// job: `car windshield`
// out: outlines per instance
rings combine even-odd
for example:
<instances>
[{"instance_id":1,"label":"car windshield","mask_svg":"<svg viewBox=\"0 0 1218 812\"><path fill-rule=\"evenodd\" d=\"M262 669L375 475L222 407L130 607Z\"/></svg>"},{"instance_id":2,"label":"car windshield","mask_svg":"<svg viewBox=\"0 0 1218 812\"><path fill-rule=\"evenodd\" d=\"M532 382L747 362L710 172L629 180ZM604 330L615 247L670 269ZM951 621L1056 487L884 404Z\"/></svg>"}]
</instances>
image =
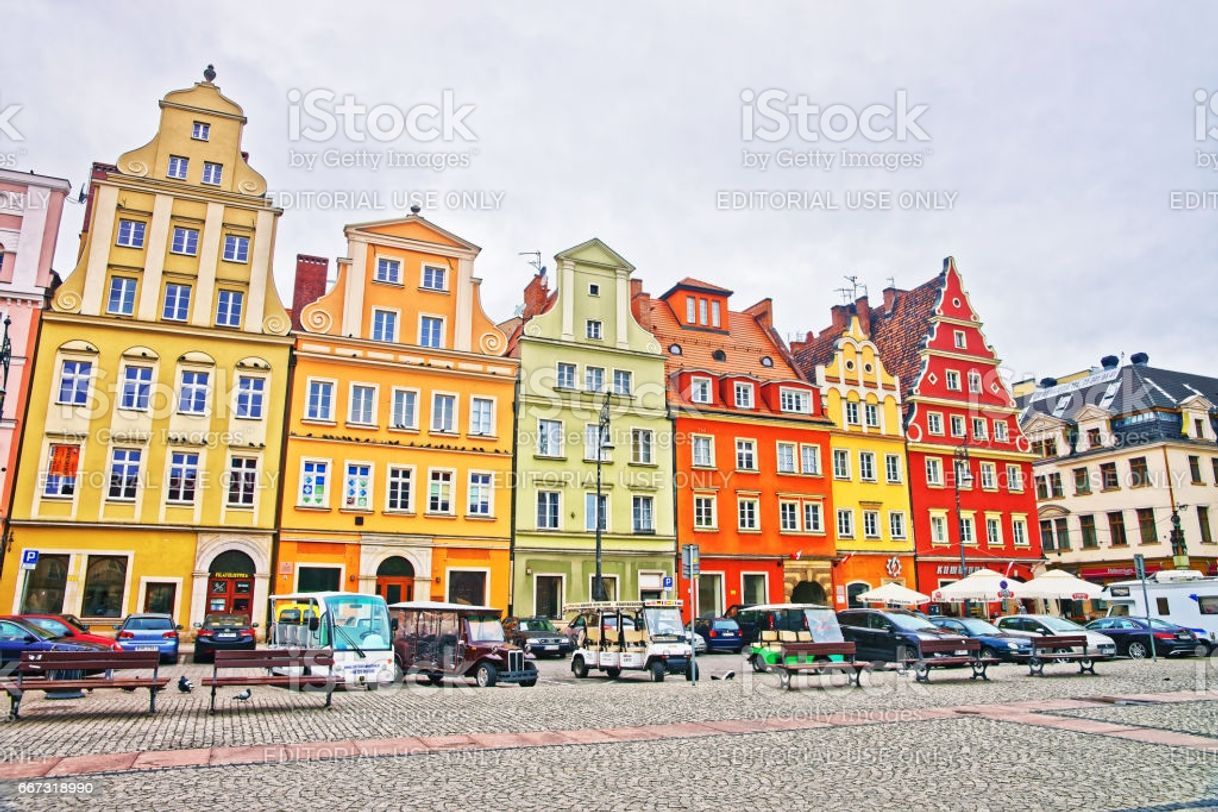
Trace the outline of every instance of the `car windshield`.
<instances>
[{"instance_id":1,"label":"car windshield","mask_svg":"<svg viewBox=\"0 0 1218 812\"><path fill-rule=\"evenodd\" d=\"M644 610L647 630L653 636L678 635L682 633L683 627L679 611L673 607L649 607Z\"/></svg>"},{"instance_id":2,"label":"car windshield","mask_svg":"<svg viewBox=\"0 0 1218 812\"><path fill-rule=\"evenodd\" d=\"M1066 619L1052 616L1042 616L1040 619L1042 623L1052 631L1071 632L1085 631L1082 626Z\"/></svg>"},{"instance_id":3,"label":"car windshield","mask_svg":"<svg viewBox=\"0 0 1218 812\"><path fill-rule=\"evenodd\" d=\"M969 634L976 635L990 635L1003 634L1002 630L987 621L975 618L964 618L956 620Z\"/></svg>"},{"instance_id":4,"label":"car windshield","mask_svg":"<svg viewBox=\"0 0 1218 812\"><path fill-rule=\"evenodd\" d=\"M326 598L325 605L334 625L334 650L388 650L390 646L390 632L388 612L384 600L377 596L351 595L340 595Z\"/></svg>"},{"instance_id":5,"label":"car windshield","mask_svg":"<svg viewBox=\"0 0 1218 812\"><path fill-rule=\"evenodd\" d=\"M500 621L497 617L481 616L470 616L468 620L471 642L480 642L485 643L504 642L504 631Z\"/></svg>"},{"instance_id":6,"label":"car windshield","mask_svg":"<svg viewBox=\"0 0 1218 812\"><path fill-rule=\"evenodd\" d=\"M1176 631L1180 628L1177 625L1166 622L1156 618L1149 620L1152 628L1168 631Z\"/></svg>"},{"instance_id":7,"label":"car windshield","mask_svg":"<svg viewBox=\"0 0 1218 812\"><path fill-rule=\"evenodd\" d=\"M49 618L26 618L28 623L45 632L56 637L65 637L69 631L67 625L57 620Z\"/></svg>"},{"instance_id":8,"label":"car windshield","mask_svg":"<svg viewBox=\"0 0 1218 812\"><path fill-rule=\"evenodd\" d=\"M240 627L249 626L249 618L245 616L228 614L214 614L206 616L202 626L205 628Z\"/></svg>"},{"instance_id":9,"label":"car windshield","mask_svg":"<svg viewBox=\"0 0 1218 812\"><path fill-rule=\"evenodd\" d=\"M554 627L547 619L531 619L521 621L519 627L521 631L546 631L551 632L556 631Z\"/></svg>"},{"instance_id":10,"label":"car windshield","mask_svg":"<svg viewBox=\"0 0 1218 812\"><path fill-rule=\"evenodd\" d=\"M889 613L885 616L900 629L908 631L919 631L928 630L935 631L939 628L925 618L919 616L899 613Z\"/></svg>"},{"instance_id":11,"label":"car windshield","mask_svg":"<svg viewBox=\"0 0 1218 812\"><path fill-rule=\"evenodd\" d=\"M814 642L843 642L841 630L835 613L829 609L805 609L804 614L806 624Z\"/></svg>"},{"instance_id":12,"label":"car windshield","mask_svg":"<svg viewBox=\"0 0 1218 812\"><path fill-rule=\"evenodd\" d=\"M49 640L56 639L56 635L32 623L28 623L22 624L12 624L18 630L14 639L19 639L27 634L35 637L41 640Z\"/></svg>"},{"instance_id":13,"label":"car windshield","mask_svg":"<svg viewBox=\"0 0 1218 812\"><path fill-rule=\"evenodd\" d=\"M137 631L161 631L172 630L174 626L173 620L169 618L153 617L129 617L124 626L124 630Z\"/></svg>"},{"instance_id":14,"label":"car windshield","mask_svg":"<svg viewBox=\"0 0 1218 812\"><path fill-rule=\"evenodd\" d=\"M711 625L715 630L724 631L736 631L739 627L736 621L731 619L721 619L713 621Z\"/></svg>"}]
</instances>

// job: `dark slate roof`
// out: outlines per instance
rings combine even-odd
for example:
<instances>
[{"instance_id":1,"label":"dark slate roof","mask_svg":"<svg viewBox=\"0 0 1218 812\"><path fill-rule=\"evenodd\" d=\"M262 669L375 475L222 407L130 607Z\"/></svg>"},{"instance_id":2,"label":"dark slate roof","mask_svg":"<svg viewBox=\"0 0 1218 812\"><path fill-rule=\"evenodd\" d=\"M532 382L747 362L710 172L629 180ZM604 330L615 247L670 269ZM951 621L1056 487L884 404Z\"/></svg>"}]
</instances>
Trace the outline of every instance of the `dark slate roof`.
<instances>
[{"instance_id":1,"label":"dark slate roof","mask_svg":"<svg viewBox=\"0 0 1218 812\"><path fill-rule=\"evenodd\" d=\"M797 366L809 381L816 381L816 367L820 365L828 365L832 360L836 352L836 343L845 331L845 327L829 327L810 341L793 345L793 355Z\"/></svg>"},{"instance_id":2,"label":"dark slate roof","mask_svg":"<svg viewBox=\"0 0 1218 812\"><path fill-rule=\"evenodd\" d=\"M1080 380L1044 389L1038 389L1020 398L1017 404L1025 410L1024 420L1039 414L1046 414L1073 423L1079 411L1087 405L1099 406L1117 417L1130 415L1154 409L1177 410L1183 401L1201 394L1213 405L1218 405L1218 378L1129 363L1109 370L1100 370Z\"/></svg>"},{"instance_id":3,"label":"dark slate roof","mask_svg":"<svg viewBox=\"0 0 1218 812\"><path fill-rule=\"evenodd\" d=\"M920 353L928 338L934 313L946 280L946 272L941 272L929 281L909 291L898 291L892 310L882 307L872 311L872 339L877 346L885 368L891 374L898 376L902 391L915 395L922 364Z\"/></svg>"}]
</instances>

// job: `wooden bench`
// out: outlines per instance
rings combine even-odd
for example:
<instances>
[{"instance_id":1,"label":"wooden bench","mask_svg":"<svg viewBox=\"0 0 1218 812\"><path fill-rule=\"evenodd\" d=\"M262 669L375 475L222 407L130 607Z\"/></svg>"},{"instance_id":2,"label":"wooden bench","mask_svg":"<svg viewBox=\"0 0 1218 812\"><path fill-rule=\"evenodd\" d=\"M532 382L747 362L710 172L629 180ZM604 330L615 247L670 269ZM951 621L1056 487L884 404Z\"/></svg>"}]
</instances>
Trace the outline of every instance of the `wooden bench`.
<instances>
[{"instance_id":1,"label":"wooden bench","mask_svg":"<svg viewBox=\"0 0 1218 812\"><path fill-rule=\"evenodd\" d=\"M901 665L914 669L916 682L930 682L930 669L969 666L972 672L970 678L988 681L987 668L1001 661L997 658L980 657L981 642L973 639L963 640L922 640L917 643L917 657L905 657ZM965 654L956 654L962 650Z\"/></svg>"},{"instance_id":2,"label":"wooden bench","mask_svg":"<svg viewBox=\"0 0 1218 812\"><path fill-rule=\"evenodd\" d=\"M795 674L808 673L818 674L835 671L845 672L851 684L860 687L861 672L871 670L872 666L870 662L855 662L856 647L853 642L832 642L822 643L800 642L779 644L779 661L770 667L778 671L780 687L789 690L792 686L792 678ZM836 655L844 657L843 661L832 661L828 658ZM787 662L791 658L795 662Z\"/></svg>"},{"instance_id":3,"label":"wooden bench","mask_svg":"<svg viewBox=\"0 0 1218 812\"><path fill-rule=\"evenodd\" d=\"M1088 673L1096 675L1094 667L1096 659L1109 659L1106 655L1093 654L1089 652L1088 639L1085 635L1046 635L1030 637L1031 653L1026 655L1019 655L1019 659L1025 659L1029 667L1029 676L1044 676L1044 666L1051 662L1078 662L1079 674ZM1082 652L1073 650L1081 646Z\"/></svg>"},{"instance_id":4,"label":"wooden bench","mask_svg":"<svg viewBox=\"0 0 1218 812\"><path fill-rule=\"evenodd\" d=\"M255 650L215 651L212 676L202 678L202 685L211 688L210 712L215 713L217 689L223 687L262 686L326 689L325 708L331 707L332 695L338 680L333 668L335 660L330 650L273 649L269 650ZM220 670L256 670L264 672L220 676ZM274 669L293 670L298 673L286 674L272 673ZM316 668L326 668L325 674L311 673Z\"/></svg>"},{"instance_id":5,"label":"wooden bench","mask_svg":"<svg viewBox=\"0 0 1218 812\"><path fill-rule=\"evenodd\" d=\"M160 652L118 651L78 652L24 651L16 669L16 680L6 679L0 685L9 694L11 702L10 719L19 720L20 704L26 691L35 690L50 692L66 690L129 689L147 688L150 692L149 713L156 713L156 693L167 685L171 678L159 676ZM152 676L132 677L115 675L117 671L149 670ZM85 676L89 672L94 672L94 676Z\"/></svg>"}]
</instances>

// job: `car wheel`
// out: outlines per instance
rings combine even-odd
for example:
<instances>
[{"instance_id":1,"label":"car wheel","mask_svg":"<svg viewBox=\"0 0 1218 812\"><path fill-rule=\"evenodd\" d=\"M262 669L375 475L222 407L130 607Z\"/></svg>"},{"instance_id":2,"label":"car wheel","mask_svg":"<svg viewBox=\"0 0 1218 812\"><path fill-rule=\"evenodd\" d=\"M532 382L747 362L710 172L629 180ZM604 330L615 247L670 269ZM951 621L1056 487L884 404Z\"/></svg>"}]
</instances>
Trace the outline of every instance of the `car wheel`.
<instances>
[{"instance_id":1,"label":"car wheel","mask_svg":"<svg viewBox=\"0 0 1218 812\"><path fill-rule=\"evenodd\" d=\"M442 684L443 680L443 675L440 673L430 673L426 675L426 679L429 684L433 686L438 686Z\"/></svg>"},{"instance_id":2,"label":"car wheel","mask_svg":"<svg viewBox=\"0 0 1218 812\"><path fill-rule=\"evenodd\" d=\"M659 661L654 661L649 668L651 678L653 682L663 682L666 675L666 669L664 663Z\"/></svg>"},{"instance_id":3,"label":"car wheel","mask_svg":"<svg viewBox=\"0 0 1218 812\"><path fill-rule=\"evenodd\" d=\"M1137 659L1145 659L1148 655L1148 645L1144 642L1135 640L1128 644L1126 653L1130 658Z\"/></svg>"},{"instance_id":4,"label":"car wheel","mask_svg":"<svg viewBox=\"0 0 1218 812\"><path fill-rule=\"evenodd\" d=\"M687 667L685 674L687 681L694 681L696 677L700 675L696 663L691 662Z\"/></svg>"},{"instance_id":5,"label":"car wheel","mask_svg":"<svg viewBox=\"0 0 1218 812\"><path fill-rule=\"evenodd\" d=\"M519 684L523 687L533 687L537 684L538 678L538 672L536 666L531 663L525 663L525 670L531 672L532 672L530 677L521 681Z\"/></svg>"},{"instance_id":6,"label":"car wheel","mask_svg":"<svg viewBox=\"0 0 1218 812\"><path fill-rule=\"evenodd\" d=\"M405 674L400 661L395 656L393 664L394 673L393 680L395 684L400 684L404 682Z\"/></svg>"},{"instance_id":7,"label":"car wheel","mask_svg":"<svg viewBox=\"0 0 1218 812\"><path fill-rule=\"evenodd\" d=\"M996 658L998 657L997 652L993 649L988 647L984 647L979 651L979 656L984 659Z\"/></svg>"},{"instance_id":8,"label":"car wheel","mask_svg":"<svg viewBox=\"0 0 1218 812\"><path fill-rule=\"evenodd\" d=\"M611 679L616 679L620 676L621 670L620 668L606 668L605 671L607 676Z\"/></svg>"},{"instance_id":9,"label":"car wheel","mask_svg":"<svg viewBox=\"0 0 1218 812\"><path fill-rule=\"evenodd\" d=\"M483 662L477 668L475 672L475 680L478 687L485 688L494 687L497 681L497 669L494 664L487 662Z\"/></svg>"},{"instance_id":10,"label":"car wheel","mask_svg":"<svg viewBox=\"0 0 1218 812\"><path fill-rule=\"evenodd\" d=\"M897 650L897 662L904 666L908 661L913 660L915 661L919 659L918 649L916 647L904 646L900 646Z\"/></svg>"},{"instance_id":11,"label":"car wheel","mask_svg":"<svg viewBox=\"0 0 1218 812\"><path fill-rule=\"evenodd\" d=\"M583 656L577 655L573 657L571 664L571 670L574 676L578 679L586 678L588 674L588 668Z\"/></svg>"}]
</instances>

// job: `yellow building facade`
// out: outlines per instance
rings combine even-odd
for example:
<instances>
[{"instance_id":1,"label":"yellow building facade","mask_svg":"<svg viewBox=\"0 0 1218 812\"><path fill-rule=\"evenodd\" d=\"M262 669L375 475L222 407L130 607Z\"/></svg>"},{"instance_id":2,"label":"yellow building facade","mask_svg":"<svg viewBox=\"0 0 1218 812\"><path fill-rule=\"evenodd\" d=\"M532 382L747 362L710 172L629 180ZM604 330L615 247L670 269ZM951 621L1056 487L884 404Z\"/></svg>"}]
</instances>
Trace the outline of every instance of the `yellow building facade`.
<instances>
[{"instance_id":1,"label":"yellow building facade","mask_svg":"<svg viewBox=\"0 0 1218 812\"><path fill-rule=\"evenodd\" d=\"M277 591L335 589L382 594L388 601L433 599L504 607L508 606L513 416L518 361L503 357L506 337L482 312L473 264L480 248L421 218L416 211L402 219L346 226L347 256L338 260L337 279L319 299L301 308L296 336L276 581Z\"/></svg>"},{"instance_id":2,"label":"yellow building facade","mask_svg":"<svg viewBox=\"0 0 1218 812\"><path fill-rule=\"evenodd\" d=\"M66 612L99 624L136 611L170 612L184 625L200 621L206 611L235 611L262 620L270 583L291 327L272 280L272 257L279 211L266 196L267 182L248 165L240 147L245 118L239 106L219 93L210 68L204 81L162 98L159 129L149 144L122 155L115 165L95 164L77 262L44 314L0 590L14 611ZM31 568L21 567L22 556L35 553L39 561Z\"/></svg>"}]
</instances>

